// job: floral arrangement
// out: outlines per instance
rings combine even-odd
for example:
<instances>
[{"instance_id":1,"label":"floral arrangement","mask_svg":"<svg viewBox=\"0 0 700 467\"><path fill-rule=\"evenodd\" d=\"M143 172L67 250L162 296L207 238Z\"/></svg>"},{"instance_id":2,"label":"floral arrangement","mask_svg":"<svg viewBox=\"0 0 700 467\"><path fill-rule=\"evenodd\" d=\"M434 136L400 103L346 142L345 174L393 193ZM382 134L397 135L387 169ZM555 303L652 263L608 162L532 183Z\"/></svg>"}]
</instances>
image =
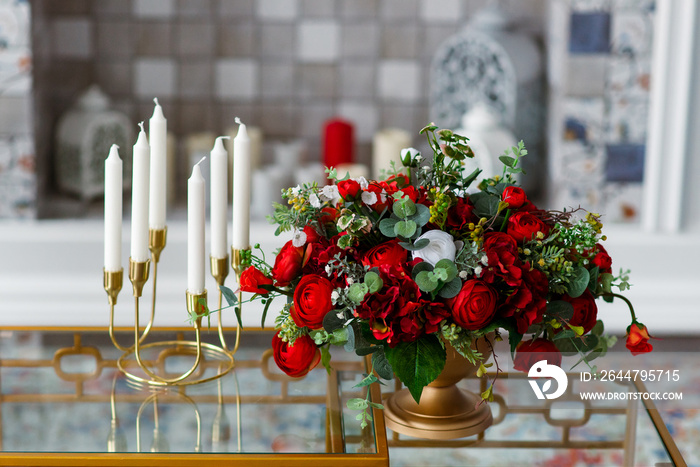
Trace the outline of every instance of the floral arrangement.
<instances>
[{"instance_id":1,"label":"floral arrangement","mask_svg":"<svg viewBox=\"0 0 700 467\"><path fill-rule=\"evenodd\" d=\"M434 156L427 162L415 148L403 149L401 171L394 166L383 181L343 178L332 168L326 170L334 184L297 186L282 193L288 205L277 204L271 220L278 225L277 232L292 231L294 237L281 248L271 266L261 252L247 258L250 265L241 275L240 288L265 304L265 315L277 295L288 298L276 319L277 330L272 343L275 361L281 370L293 377L303 376L320 362L329 369L332 344L361 355L370 355L373 367L361 386L398 376L418 402L423 388L436 378L445 366L445 345L451 345L489 378L488 389L481 395L484 400L492 399L493 384L501 368L490 374L481 354L472 348L473 339L491 334L498 340L506 330L516 369L524 371L543 357L553 364L561 364L561 355L578 355L585 364L605 354L616 338L603 336L603 323L598 318L597 297L609 301L621 296L611 291L628 289L628 272L612 273L612 260L601 243L605 238L599 216L582 210L556 211L538 209L516 183L520 159L528 154L522 142L500 157L504 172L473 185L482 171L464 174L462 160L474 156L466 138L431 124L423 129ZM630 303L632 323L628 329L627 346L634 354L651 351L647 328L637 321ZM372 401L357 398L348 404L363 411L357 418L366 423Z\"/></svg>"}]
</instances>

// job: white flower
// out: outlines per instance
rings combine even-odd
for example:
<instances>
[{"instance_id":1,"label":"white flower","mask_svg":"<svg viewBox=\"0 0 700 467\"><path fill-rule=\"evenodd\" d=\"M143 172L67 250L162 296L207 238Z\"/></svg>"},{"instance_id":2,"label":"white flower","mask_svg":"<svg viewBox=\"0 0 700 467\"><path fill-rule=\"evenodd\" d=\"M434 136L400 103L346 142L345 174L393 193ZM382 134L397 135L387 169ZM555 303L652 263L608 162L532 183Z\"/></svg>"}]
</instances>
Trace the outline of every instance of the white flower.
<instances>
[{"instance_id":1,"label":"white flower","mask_svg":"<svg viewBox=\"0 0 700 467\"><path fill-rule=\"evenodd\" d=\"M420 154L418 150L412 147L408 147L410 148L405 148L400 151L400 155L402 160L406 160L406 155L409 155L412 160L415 157Z\"/></svg>"},{"instance_id":2,"label":"white flower","mask_svg":"<svg viewBox=\"0 0 700 467\"><path fill-rule=\"evenodd\" d=\"M481 259L481 262L484 266L488 266L488 259L487 255L483 255Z\"/></svg>"},{"instance_id":3,"label":"white flower","mask_svg":"<svg viewBox=\"0 0 700 467\"><path fill-rule=\"evenodd\" d=\"M340 196L339 191L337 185L327 185L322 188L319 198L323 201L328 201L332 203L335 203L340 200Z\"/></svg>"},{"instance_id":4,"label":"white flower","mask_svg":"<svg viewBox=\"0 0 700 467\"><path fill-rule=\"evenodd\" d=\"M334 304L335 304L340 297L340 295L338 291L337 290L333 290L331 294L331 299Z\"/></svg>"},{"instance_id":5,"label":"white flower","mask_svg":"<svg viewBox=\"0 0 700 467\"><path fill-rule=\"evenodd\" d=\"M307 236L305 232L301 231L295 230L293 234L292 243L294 247L301 247L305 245L307 240Z\"/></svg>"},{"instance_id":6,"label":"white flower","mask_svg":"<svg viewBox=\"0 0 700 467\"><path fill-rule=\"evenodd\" d=\"M474 268L474 274L478 277L480 277L482 273L483 269L481 266L478 266Z\"/></svg>"},{"instance_id":7,"label":"white flower","mask_svg":"<svg viewBox=\"0 0 700 467\"><path fill-rule=\"evenodd\" d=\"M332 271L331 265L327 264L324 269L325 269L326 274L330 275Z\"/></svg>"},{"instance_id":8,"label":"white flower","mask_svg":"<svg viewBox=\"0 0 700 467\"><path fill-rule=\"evenodd\" d=\"M358 182L362 190L366 190L368 188L369 184L365 177L361 177L363 176L353 179L354 181Z\"/></svg>"},{"instance_id":9,"label":"white flower","mask_svg":"<svg viewBox=\"0 0 700 467\"><path fill-rule=\"evenodd\" d=\"M295 186L297 187L290 188L290 191L293 196L297 196L300 194L301 190L301 189L300 185Z\"/></svg>"},{"instance_id":10,"label":"white flower","mask_svg":"<svg viewBox=\"0 0 700 467\"><path fill-rule=\"evenodd\" d=\"M459 277L462 279L467 279L468 276L468 272L466 271L460 271L459 273Z\"/></svg>"},{"instance_id":11,"label":"white flower","mask_svg":"<svg viewBox=\"0 0 700 467\"><path fill-rule=\"evenodd\" d=\"M431 230L420 236L416 241L417 242L425 238L431 241L427 246L420 250L413 252L413 258L420 258L434 266L440 259L448 259L454 262L457 249L453 237L449 233L439 230Z\"/></svg>"},{"instance_id":12,"label":"white flower","mask_svg":"<svg viewBox=\"0 0 700 467\"><path fill-rule=\"evenodd\" d=\"M376 204L378 200L377 196L374 192L364 191L363 190L361 197L363 203L369 206Z\"/></svg>"},{"instance_id":13,"label":"white flower","mask_svg":"<svg viewBox=\"0 0 700 467\"><path fill-rule=\"evenodd\" d=\"M351 285L355 283L353 282L355 282L353 278L349 277L346 280L348 285Z\"/></svg>"},{"instance_id":14,"label":"white flower","mask_svg":"<svg viewBox=\"0 0 700 467\"><path fill-rule=\"evenodd\" d=\"M315 208L319 208L321 207L321 203L319 198L315 193L311 193L309 197L310 204Z\"/></svg>"}]
</instances>

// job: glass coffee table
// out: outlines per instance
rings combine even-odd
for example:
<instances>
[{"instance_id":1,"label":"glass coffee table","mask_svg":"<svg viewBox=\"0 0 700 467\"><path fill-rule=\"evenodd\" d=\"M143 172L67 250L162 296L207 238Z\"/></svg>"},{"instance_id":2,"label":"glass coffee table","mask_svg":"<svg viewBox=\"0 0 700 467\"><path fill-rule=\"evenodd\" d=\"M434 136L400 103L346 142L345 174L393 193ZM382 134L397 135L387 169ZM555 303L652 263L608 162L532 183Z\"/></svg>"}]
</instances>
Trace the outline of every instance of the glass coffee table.
<instances>
[{"instance_id":1,"label":"glass coffee table","mask_svg":"<svg viewBox=\"0 0 700 467\"><path fill-rule=\"evenodd\" d=\"M197 385L163 389L142 388L123 376L115 364L123 352L114 348L105 329L0 329L0 465L190 465L302 466L319 465L347 466L500 465L569 465L579 461L588 465L686 465L652 401L636 400L576 401L566 395L554 401L534 399L526 374L508 372L500 376L493 404L494 426L476 436L452 441L427 441L386 431L382 410L372 410L373 421L363 429L357 419L358 412L346 409L347 399L367 396L364 388L355 388L367 370L364 359L341 352L334 356L330 375L320 366L303 379L293 380L280 373L270 355L270 332L244 330L234 370L217 380ZM186 357L153 355L146 358L174 373L189 365ZM611 392L646 392L642 384L598 383L588 389ZM392 382L385 386L371 385L368 398L377 403L395 389ZM180 330L155 330L148 338L159 341L189 335ZM216 360L205 360L202 372L219 372ZM459 384L478 392L482 381L466 380ZM569 375L572 390L582 383L578 373ZM132 329L116 335L125 344L132 336ZM218 337L213 330L204 336L215 341Z\"/></svg>"}]
</instances>

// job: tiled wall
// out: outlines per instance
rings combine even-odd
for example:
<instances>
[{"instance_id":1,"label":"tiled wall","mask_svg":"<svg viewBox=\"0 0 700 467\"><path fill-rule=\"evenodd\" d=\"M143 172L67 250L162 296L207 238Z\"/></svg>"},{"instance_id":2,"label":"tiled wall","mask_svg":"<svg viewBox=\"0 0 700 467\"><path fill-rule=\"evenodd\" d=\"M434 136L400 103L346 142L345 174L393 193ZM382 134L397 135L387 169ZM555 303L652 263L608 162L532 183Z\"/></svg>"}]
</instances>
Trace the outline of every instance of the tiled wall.
<instances>
[{"instance_id":1,"label":"tiled wall","mask_svg":"<svg viewBox=\"0 0 700 467\"><path fill-rule=\"evenodd\" d=\"M561 106L549 146L557 157L550 157L551 201L555 204L575 207L580 204L605 215L604 220L619 222L639 222L642 208L645 148L647 135L655 0L571 0L566 8L559 7L561 20L552 25L550 49L550 64L556 60L562 65L560 70L549 70L555 77L549 81L557 103ZM565 36L563 41L556 38L558 34Z\"/></svg>"},{"instance_id":2,"label":"tiled wall","mask_svg":"<svg viewBox=\"0 0 700 467\"><path fill-rule=\"evenodd\" d=\"M337 114L356 123L357 158L368 163L370 159L372 134L383 127L400 127L414 134L428 122L429 64L438 45L461 28L485 2L476 0L33 0L35 27L35 69L40 120L37 140L43 193L39 198L51 198L51 141L56 119L89 84L96 81L109 95L117 108L125 112L135 123L152 115L152 97L157 96L163 105L170 129L182 140L189 134L205 130L220 133L232 125L235 116L262 129L266 143L305 138L309 162L320 158L322 123ZM542 35L546 0L503 0L502 8L534 35ZM273 159L267 143L264 158Z\"/></svg>"}]
</instances>

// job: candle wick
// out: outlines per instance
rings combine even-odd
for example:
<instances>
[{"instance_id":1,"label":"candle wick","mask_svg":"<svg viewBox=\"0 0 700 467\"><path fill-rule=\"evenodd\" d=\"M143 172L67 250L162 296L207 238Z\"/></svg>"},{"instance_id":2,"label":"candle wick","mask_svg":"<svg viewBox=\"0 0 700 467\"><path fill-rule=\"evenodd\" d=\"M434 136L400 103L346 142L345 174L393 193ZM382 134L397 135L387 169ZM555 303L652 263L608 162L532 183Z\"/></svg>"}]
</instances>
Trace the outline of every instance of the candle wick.
<instances>
[{"instance_id":1,"label":"candle wick","mask_svg":"<svg viewBox=\"0 0 700 467\"><path fill-rule=\"evenodd\" d=\"M137 125L140 127L141 131L145 131L144 128L144 122L142 121Z\"/></svg>"},{"instance_id":2,"label":"candle wick","mask_svg":"<svg viewBox=\"0 0 700 467\"><path fill-rule=\"evenodd\" d=\"M159 104L157 97L153 99L154 103L158 106Z\"/></svg>"},{"instance_id":3,"label":"candle wick","mask_svg":"<svg viewBox=\"0 0 700 467\"><path fill-rule=\"evenodd\" d=\"M205 156L203 157L199 161L194 165L197 166L201 163L206 159L206 156Z\"/></svg>"},{"instance_id":4,"label":"candle wick","mask_svg":"<svg viewBox=\"0 0 700 467\"><path fill-rule=\"evenodd\" d=\"M112 144L112 148L113 147L117 149L121 148L116 144Z\"/></svg>"}]
</instances>

